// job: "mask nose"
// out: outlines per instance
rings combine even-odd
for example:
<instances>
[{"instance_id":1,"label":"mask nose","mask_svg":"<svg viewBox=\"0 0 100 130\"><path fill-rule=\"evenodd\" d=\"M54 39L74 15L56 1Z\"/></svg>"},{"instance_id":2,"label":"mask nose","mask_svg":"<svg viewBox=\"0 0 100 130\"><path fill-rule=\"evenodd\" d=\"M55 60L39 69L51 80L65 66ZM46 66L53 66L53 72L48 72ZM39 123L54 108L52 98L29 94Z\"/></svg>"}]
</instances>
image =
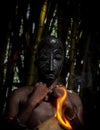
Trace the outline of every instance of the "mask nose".
<instances>
[{"instance_id":1,"label":"mask nose","mask_svg":"<svg viewBox=\"0 0 100 130\"><path fill-rule=\"evenodd\" d=\"M54 65L53 54L50 54L50 71L53 71L54 67Z\"/></svg>"}]
</instances>

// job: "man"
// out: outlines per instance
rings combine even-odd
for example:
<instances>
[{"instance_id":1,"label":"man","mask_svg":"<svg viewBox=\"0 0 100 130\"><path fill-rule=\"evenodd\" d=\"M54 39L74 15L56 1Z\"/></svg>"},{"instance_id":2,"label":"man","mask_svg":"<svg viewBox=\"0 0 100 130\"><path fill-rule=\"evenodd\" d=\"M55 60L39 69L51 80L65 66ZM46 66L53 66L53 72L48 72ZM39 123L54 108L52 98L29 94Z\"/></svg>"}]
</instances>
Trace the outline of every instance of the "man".
<instances>
[{"instance_id":1,"label":"man","mask_svg":"<svg viewBox=\"0 0 100 130\"><path fill-rule=\"evenodd\" d=\"M63 85L59 83L59 79L60 73L61 72L64 60L64 50L62 42L57 38L53 36L48 36L44 38L43 38L40 43L37 50L36 59L36 64L38 68L38 72L39 76L37 83L34 86L30 87L23 87L13 91L9 98L8 105L8 114L6 118L8 122L10 130L12 129L19 130L24 130L28 129L29 130L33 130L41 124L47 120L55 115L56 109L56 100L59 96L63 95L63 91L59 88ZM68 90L66 90L68 94L68 96L65 101L64 106L62 109L64 109L64 114L69 121L73 129L74 130L81 130L82 128L83 118L82 120L83 109L81 101L79 97L75 92Z\"/></svg>"}]
</instances>

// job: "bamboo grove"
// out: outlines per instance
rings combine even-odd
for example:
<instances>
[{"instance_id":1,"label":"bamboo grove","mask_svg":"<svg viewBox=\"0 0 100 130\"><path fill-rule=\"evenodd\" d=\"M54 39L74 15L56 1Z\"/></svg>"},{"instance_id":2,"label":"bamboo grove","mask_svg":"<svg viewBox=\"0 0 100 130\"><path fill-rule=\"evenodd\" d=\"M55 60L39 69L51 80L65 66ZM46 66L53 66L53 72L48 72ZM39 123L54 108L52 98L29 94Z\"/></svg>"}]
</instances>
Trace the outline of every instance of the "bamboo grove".
<instances>
[{"instance_id":1,"label":"bamboo grove","mask_svg":"<svg viewBox=\"0 0 100 130\"><path fill-rule=\"evenodd\" d=\"M86 122L89 126L89 128L92 128L90 121L95 118L98 111L98 103L97 101L100 90L100 41L99 18L99 7L97 1L75 0L77 1L71 0L18 0L10 1L12 0L6 1L2 1L0 15L1 15L0 26L0 116L2 116L5 112L6 101L9 94L14 88L18 88L22 86L28 86L33 85L36 80L38 76L36 68L34 64L35 56L36 49L40 40L42 36L49 35L51 34L59 37L64 45L65 51L65 60L63 68L61 75L61 79L64 84L70 89L72 89L77 92L80 96L83 102L85 113L84 117L86 120Z\"/></svg>"}]
</instances>

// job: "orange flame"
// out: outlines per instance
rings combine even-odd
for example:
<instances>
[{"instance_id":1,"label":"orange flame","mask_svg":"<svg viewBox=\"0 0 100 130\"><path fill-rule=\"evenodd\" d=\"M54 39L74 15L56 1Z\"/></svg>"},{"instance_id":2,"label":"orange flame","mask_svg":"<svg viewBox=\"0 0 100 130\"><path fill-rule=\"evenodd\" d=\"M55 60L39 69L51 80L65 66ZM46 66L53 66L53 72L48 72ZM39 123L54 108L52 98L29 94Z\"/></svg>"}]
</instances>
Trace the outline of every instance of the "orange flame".
<instances>
[{"instance_id":1,"label":"orange flame","mask_svg":"<svg viewBox=\"0 0 100 130\"><path fill-rule=\"evenodd\" d=\"M57 98L57 101L56 112L54 116L54 117L58 119L58 120L61 124L62 126L68 130L72 130L72 127L69 122L63 114L63 105L65 100L67 96L67 92L65 87L61 86L58 88L64 91L64 94L61 96Z\"/></svg>"}]
</instances>

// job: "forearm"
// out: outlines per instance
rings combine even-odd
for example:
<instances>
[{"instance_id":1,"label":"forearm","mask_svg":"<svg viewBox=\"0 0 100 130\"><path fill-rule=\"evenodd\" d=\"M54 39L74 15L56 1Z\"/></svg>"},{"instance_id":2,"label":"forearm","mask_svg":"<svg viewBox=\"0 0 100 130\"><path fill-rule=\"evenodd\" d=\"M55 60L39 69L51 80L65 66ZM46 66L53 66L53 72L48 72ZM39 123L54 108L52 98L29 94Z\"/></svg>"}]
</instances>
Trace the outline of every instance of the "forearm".
<instances>
[{"instance_id":1,"label":"forearm","mask_svg":"<svg viewBox=\"0 0 100 130\"><path fill-rule=\"evenodd\" d=\"M20 112L19 113L17 117L21 120L20 121L24 123L25 125L29 119L31 115L33 110L39 105L46 95L47 94L47 90L46 92L44 90L42 95L42 90L41 93L37 91L36 91L34 92L33 92L29 99L27 101L25 105L24 106L23 110ZM43 93L45 92L45 94Z\"/></svg>"},{"instance_id":2,"label":"forearm","mask_svg":"<svg viewBox=\"0 0 100 130\"><path fill-rule=\"evenodd\" d=\"M17 119L18 117L20 121L24 124L26 124L31 115L33 110L38 104L39 103L35 100L31 101L33 102L29 102L27 103L22 111L23 112L21 112L17 115Z\"/></svg>"}]
</instances>

